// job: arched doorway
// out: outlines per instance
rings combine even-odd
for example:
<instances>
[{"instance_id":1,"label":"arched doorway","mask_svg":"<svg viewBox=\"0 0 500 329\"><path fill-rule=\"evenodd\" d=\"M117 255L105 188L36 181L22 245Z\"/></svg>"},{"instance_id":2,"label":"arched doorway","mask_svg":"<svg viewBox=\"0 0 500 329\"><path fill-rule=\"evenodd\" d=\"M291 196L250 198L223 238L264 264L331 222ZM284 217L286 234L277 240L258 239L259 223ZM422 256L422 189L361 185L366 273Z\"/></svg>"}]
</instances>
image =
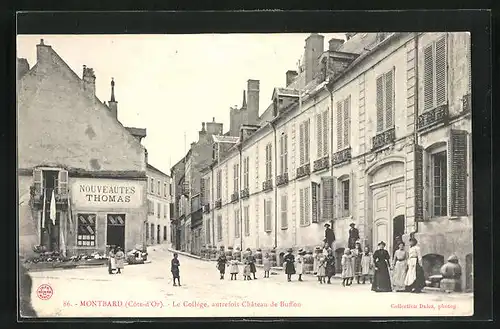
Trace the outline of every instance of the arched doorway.
<instances>
[{"instance_id":1,"label":"arched doorway","mask_svg":"<svg viewBox=\"0 0 500 329\"><path fill-rule=\"evenodd\" d=\"M427 254L422 257L422 261L423 263L422 265L424 273L425 278L427 279L431 276L440 274L440 270L442 266L444 263L444 256L439 254Z\"/></svg>"},{"instance_id":2,"label":"arched doorway","mask_svg":"<svg viewBox=\"0 0 500 329\"><path fill-rule=\"evenodd\" d=\"M398 247L398 244L403 241L403 237L405 228L405 219L404 215L399 215L394 218L392 228L393 226L393 245L392 256Z\"/></svg>"}]
</instances>

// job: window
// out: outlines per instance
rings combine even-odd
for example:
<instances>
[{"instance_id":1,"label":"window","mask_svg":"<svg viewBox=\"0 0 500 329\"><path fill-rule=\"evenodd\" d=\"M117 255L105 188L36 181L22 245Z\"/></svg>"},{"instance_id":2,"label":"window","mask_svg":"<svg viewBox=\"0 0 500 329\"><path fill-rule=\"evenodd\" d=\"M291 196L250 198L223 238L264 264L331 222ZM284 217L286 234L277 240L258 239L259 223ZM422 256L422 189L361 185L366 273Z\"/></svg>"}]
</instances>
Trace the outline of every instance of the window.
<instances>
[{"instance_id":1,"label":"window","mask_svg":"<svg viewBox=\"0 0 500 329\"><path fill-rule=\"evenodd\" d=\"M220 214L217 218L217 235L218 241L221 241L222 239L222 217Z\"/></svg>"},{"instance_id":2,"label":"window","mask_svg":"<svg viewBox=\"0 0 500 329\"><path fill-rule=\"evenodd\" d=\"M238 193L239 189L239 164L235 164L233 167L233 177L234 193Z\"/></svg>"},{"instance_id":3,"label":"window","mask_svg":"<svg viewBox=\"0 0 500 329\"><path fill-rule=\"evenodd\" d=\"M160 197L161 193L161 182L159 179L157 182L157 193Z\"/></svg>"},{"instance_id":4,"label":"window","mask_svg":"<svg viewBox=\"0 0 500 329\"><path fill-rule=\"evenodd\" d=\"M270 143L269 142L266 146L266 180L270 180L272 177L272 144Z\"/></svg>"},{"instance_id":5,"label":"window","mask_svg":"<svg viewBox=\"0 0 500 329\"><path fill-rule=\"evenodd\" d=\"M300 124L299 129L299 137L300 153L299 151L300 159L300 166L307 164L310 162L309 152L310 142L310 135L309 131L310 125L310 120L308 119Z\"/></svg>"},{"instance_id":6,"label":"window","mask_svg":"<svg viewBox=\"0 0 500 329\"><path fill-rule=\"evenodd\" d=\"M163 208L164 208L163 214L165 219L167 218L168 210L167 206L168 207L167 203L166 205L165 203Z\"/></svg>"},{"instance_id":7,"label":"window","mask_svg":"<svg viewBox=\"0 0 500 329\"><path fill-rule=\"evenodd\" d=\"M280 174L284 174L288 172L288 158L287 160L288 154L288 145L287 134L283 133L280 138Z\"/></svg>"},{"instance_id":8,"label":"window","mask_svg":"<svg viewBox=\"0 0 500 329\"><path fill-rule=\"evenodd\" d=\"M442 38L428 45L424 49L424 75L423 79L424 87L424 111L429 110L446 103L447 99L447 80L446 37L442 37Z\"/></svg>"},{"instance_id":9,"label":"window","mask_svg":"<svg viewBox=\"0 0 500 329\"><path fill-rule=\"evenodd\" d=\"M210 226L211 222L210 224L210 219L207 219L205 228L206 240L205 240L207 244L210 244L211 240L211 236L210 232L211 228Z\"/></svg>"},{"instance_id":10,"label":"window","mask_svg":"<svg viewBox=\"0 0 500 329\"><path fill-rule=\"evenodd\" d=\"M148 223L144 224L146 225L146 230L145 228L146 234L146 240L149 240L149 227Z\"/></svg>"},{"instance_id":11,"label":"window","mask_svg":"<svg viewBox=\"0 0 500 329\"><path fill-rule=\"evenodd\" d=\"M266 199L268 200L264 200L264 216L264 228L265 232L271 232L272 230L272 210L271 199Z\"/></svg>"},{"instance_id":12,"label":"window","mask_svg":"<svg viewBox=\"0 0 500 329\"><path fill-rule=\"evenodd\" d=\"M300 225L306 226L305 225L310 225L310 198L309 200L310 193L310 189L311 188L308 187L300 189Z\"/></svg>"},{"instance_id":13,"label":"window","mask_svg":"<svg viewBox=\"0 0 500 329\"><path fill-rule=\"evenodd\" d=\"M431 155L431 159L432 195L433 216L447 216L447 155L446 151L440 151L442 152L435 153Z\"/></svg>"},{"instance_id":14,"label":"window","mask_svg":"<svg viewBox=\"0 0 500 329\"><path fill-rule=\"evenodd\" d=\"M211 202L211 192L210 177L207 177L205 180L204 196L204 200L205 199L203 203L206 204L210 204Z\"/></svg>"},{"instance_id":15,"label":"window","mask_svg":"<svg viewBox=\"0 0 500 329\"><path fill-rule=\"evenodd\" d=\"M152 200L148 200L148 214L154 214L154 202Z\"/></svg>"},{"instance_id":16,"label":"window","mask_svg":"<svg viewBox=\"0 0 500 329\"><path fill-rule=\"evenodd\" d=\"M340 203L341 209L341 215L342 217L346 217L350 215L350 179L346 179L341 181L341 205Z\"/></svg>"},{"instance_id":17,"label":"window","mask_svg":"<svg viewBox=\"0 0 500 329\"><path fill-rule=\"evenodd\" d=\"M170 183L169 186L169 195L172 196L172 191L173 187L172 189L172 183Z\"/></svg>"},{"instance_id":18,"label":"window","mask_svg":"<svg viewBox=\"0 0 500 329\"><path fill-rule=\"evenodd\" d=\"M328 155L328 138L329 134L328 115L328 110L324 111L324 112L316 114L316 129L317 137L316 135L317 141L317 157L318 159Z\"/></svg>"},{"instance_id":19,"label":"window","mask_svg":"<svg viewBox=\"0 0 500 329\"><path fill-rule=\"evenodd\" d=\"M78 214L77 240L77 246L81 246L85 247L89 246L94 247L96 246L96 214Z\"/></svg>"},{"instance_id":20,"label":"window","mask_svg":"<svg viewBox=\"0 0 500 329\"><path fill-rule=\"evenodd\" d=\"M217 172L216 179L217 177L217 191L216 189L217 195L217 200L220 200L221 198L221 192L222 178L221 171L220 168Z\"/></svg>"},{"instance_id":21,"label":"window","mask_svg":"<svg viewBox=\"0 0 500 329\"><path fill-rule=\"evenodd\" d=\"M151 186L149 185L151 185L149 176L147 176L147 191L150 191L151 190Z\"/></svg>"},{"instance_id":22,"label":"window","mask_svg":"<svg viewBox=\"0 0 500 329\"><path fill-rule=\"evenodd\" d=\"M281 197L281 227L282 229L286 229L288 227L287 212L287 195L285 194L284 193Z\"/></svg>"},{"instance_id":23,"label":"window","mask_svg":"<svg viewBox=\"0 0 500 329\"><path fill-rule=\"evenodd\" d=\"M235 238L239 238L240 236L240 218L239 209L237 209L234 211L235 221L235 227L234 225L235 230L234 234Z\"/></svg>"},{"instance_id":24,"label":"window","mask_svg":"<svg viewBox=\"0 0 500 329\"><path fill-rule=\"evenodd\" d=\"M168 195L167 183L164 183L164 197L167 197Z\"/></svg>"},{"instance_id":25,"label":"window","mask_svg":"<svg viewBox=\"0 0 500 329\"><path fill-rule=\"evenodd\" d=\"M376 94L377 132L382 132L386 130L390 129L394 127L394 96L395 98L394 89L394 68L388 72L379 76L376 81Z\"/></svg>"},{"instance_id":26,"label":"window","mask_svg":"<svg viewBox=\"0 0 500 329\"><path fill-rule=\"evenodd\" d=\"M167 239L167 226L164 226L163 229L163 240L166 241Z\"/></svg>"},{"instance_id":27,"label":"window","mask_svg":"<svg viewBox=\"0 0 500 329\"><path fill-rule=\"evenodd\" d=\"M250 234L250 227L249 210L249 206L245 206L243 210L244 210L243 217L244 215L244 232L245 236L249 236Z\"/></svg>"},{"instance_id":28,"label":"window","mask_svg":"<svg viewBox=\"0 0 500 329\"><path fill-rule=\"evenodd\" d=\"M154 178L150 178L150 192L153 193L154 193Z\"/></svg>"},{"instance_id":29,"label":"window","mask_svg":"<svg viewBox=\"0 0 500 329\"><path fill-rule=\"evenodd\" d=\"M249 187L249 158L248 156L244 158L244 189L248 189Z\"/></svg>"},{"instance_id":30,"label":"window","mask_svg":"<svg viewBox=\"0 0 500 329\"><path fill-rule=\"evenodd\" d=\"M161 204L159 203L157 203L157 218L160 219L161 217Z\"/></svg>"},{"instance_id":31,"label":"window","mask_svg":"<svg viewBox=\"0 0 500 329\"><path fill-rule=\"evenodd\" d=\"M350 96L345 99L341 101L337 102L337 148L339 151L349 147L350 145Z\"/></svg>"},{"instance_id":32,"label":"window","mask_svg":"<svg viewBox=\"0 0 500 329\"><path fill-rule=\"evenodd\" d=\"M154 224L150 224L150 235L151 241L153 244L155 235L154 232L155 226Z\"/></svg>"}]
</instances>

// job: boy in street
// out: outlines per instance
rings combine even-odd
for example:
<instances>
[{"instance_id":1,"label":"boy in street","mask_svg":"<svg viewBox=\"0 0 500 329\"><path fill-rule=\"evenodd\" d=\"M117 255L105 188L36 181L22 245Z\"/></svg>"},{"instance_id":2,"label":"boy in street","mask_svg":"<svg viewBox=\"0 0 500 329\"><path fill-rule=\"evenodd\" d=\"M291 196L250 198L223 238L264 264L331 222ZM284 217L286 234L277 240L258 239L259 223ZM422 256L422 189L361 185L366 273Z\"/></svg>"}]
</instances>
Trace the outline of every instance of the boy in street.
<instances>
[{"instance_id":1,"label":"boy in street","mask_svg":"<svg viewBox=\"0 0 500 329\"><path fill-rule=\"evenodd\" d=\"M180 263L178 259L178 254L176 253L173 254L173 258L171 261L171 270L173 277L173 286L177 286L176 281L177 278L178 285L181 286L180 281L180 273L179 269Z\"/></svg>"}]
</instances>

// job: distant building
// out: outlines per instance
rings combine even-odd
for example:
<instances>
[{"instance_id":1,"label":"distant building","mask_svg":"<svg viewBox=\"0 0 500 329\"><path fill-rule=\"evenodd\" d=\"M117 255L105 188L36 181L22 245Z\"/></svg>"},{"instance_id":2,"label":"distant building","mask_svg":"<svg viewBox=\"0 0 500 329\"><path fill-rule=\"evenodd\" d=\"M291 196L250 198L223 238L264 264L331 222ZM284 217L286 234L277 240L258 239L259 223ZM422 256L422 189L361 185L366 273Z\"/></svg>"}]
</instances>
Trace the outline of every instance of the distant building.
<instances>
[{"instance_id":1,"label":"distant building","mask_svg":"<svg viewBox=\"0 0 500 329\"><path fill-rule=\"evenodd\" d=\"M311 250L323 243L325 222L332 225L336 235L335 252L339 258L347 246L349 224L354 223L359 228L362 244L373 249L383 240L392 254L398 241L414 236L418 239L423 255L425 277L436 274L446 258L455 253L464 269L463 287L472 290L472 194L470 35L465 33L351 33L346 40L330 39L328 51L323 49L324 37L314 33L306 39L304 58L298 72L290 71L286 74L286 89L275 89L271 106L259 117L259 127L242 127L239 143L226 152L203 171L205 204L204 220L204 240L214 245L269 250L276 248L280 266L287 248Z\"/></svg>"},{"instance_id":2,"label":"distant building","mask_svg":"<svg viewBox=\"0 0 500 329\"><path fill-rule=\"evenodd\" d=\"M19 60L18 81L18 164L19 196L19 252L25 256L33 255L35 246L42 246L49 251L61 251L71 255L96 251L104 252L107 245L118 245L127 250L144 245L144 225L147 215L146 188L146 172L147 154L139 139L145 136L145 129L131 132L117 120L117 104L114 93L114 81L111 82L111 98L107 106L95 96L96 77L93 70L84 66L82 77L78 76L51 47L42 41L37 46L37 63L30 69L26 60ZM55 214L51 209L51 198L55 196Z\"/></svg>"},{"instance_id":3,"label":"distant building","mask_svg":"<svg viewBox=\"0 0 500 329\"><path fill-rule=\"evenodd\" d=\"M170 214L171 192L171 180L169 176L148 163L147 166L147 179L148 183L147 192L148 214L145 231L145 238L148 245L163 244L171 244L170 227Z\"/></svg>"}]
</instances>

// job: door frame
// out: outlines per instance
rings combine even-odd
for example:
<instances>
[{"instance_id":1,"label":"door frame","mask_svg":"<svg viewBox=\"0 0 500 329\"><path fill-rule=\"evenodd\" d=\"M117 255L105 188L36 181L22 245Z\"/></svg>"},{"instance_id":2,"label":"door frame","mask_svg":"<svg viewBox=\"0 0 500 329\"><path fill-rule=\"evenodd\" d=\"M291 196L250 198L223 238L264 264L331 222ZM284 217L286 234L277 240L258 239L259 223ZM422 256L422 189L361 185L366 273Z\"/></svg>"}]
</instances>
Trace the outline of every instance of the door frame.
<instances>
[{"instance_id":1,"label":"door frame","mask_svg":"<svg viewBox=\"0 0 500 329\"><path fill-rule=\"evenodd\" d=\"M123 246L122 246L124 253L125 251L126 240L127 224L127 213L121 212L123 213L114 212L112 213L105 213L105 244L106 246L109 245L108 242L108 215L124 215L124 231Z\"/></svg>"}]
</instances>

